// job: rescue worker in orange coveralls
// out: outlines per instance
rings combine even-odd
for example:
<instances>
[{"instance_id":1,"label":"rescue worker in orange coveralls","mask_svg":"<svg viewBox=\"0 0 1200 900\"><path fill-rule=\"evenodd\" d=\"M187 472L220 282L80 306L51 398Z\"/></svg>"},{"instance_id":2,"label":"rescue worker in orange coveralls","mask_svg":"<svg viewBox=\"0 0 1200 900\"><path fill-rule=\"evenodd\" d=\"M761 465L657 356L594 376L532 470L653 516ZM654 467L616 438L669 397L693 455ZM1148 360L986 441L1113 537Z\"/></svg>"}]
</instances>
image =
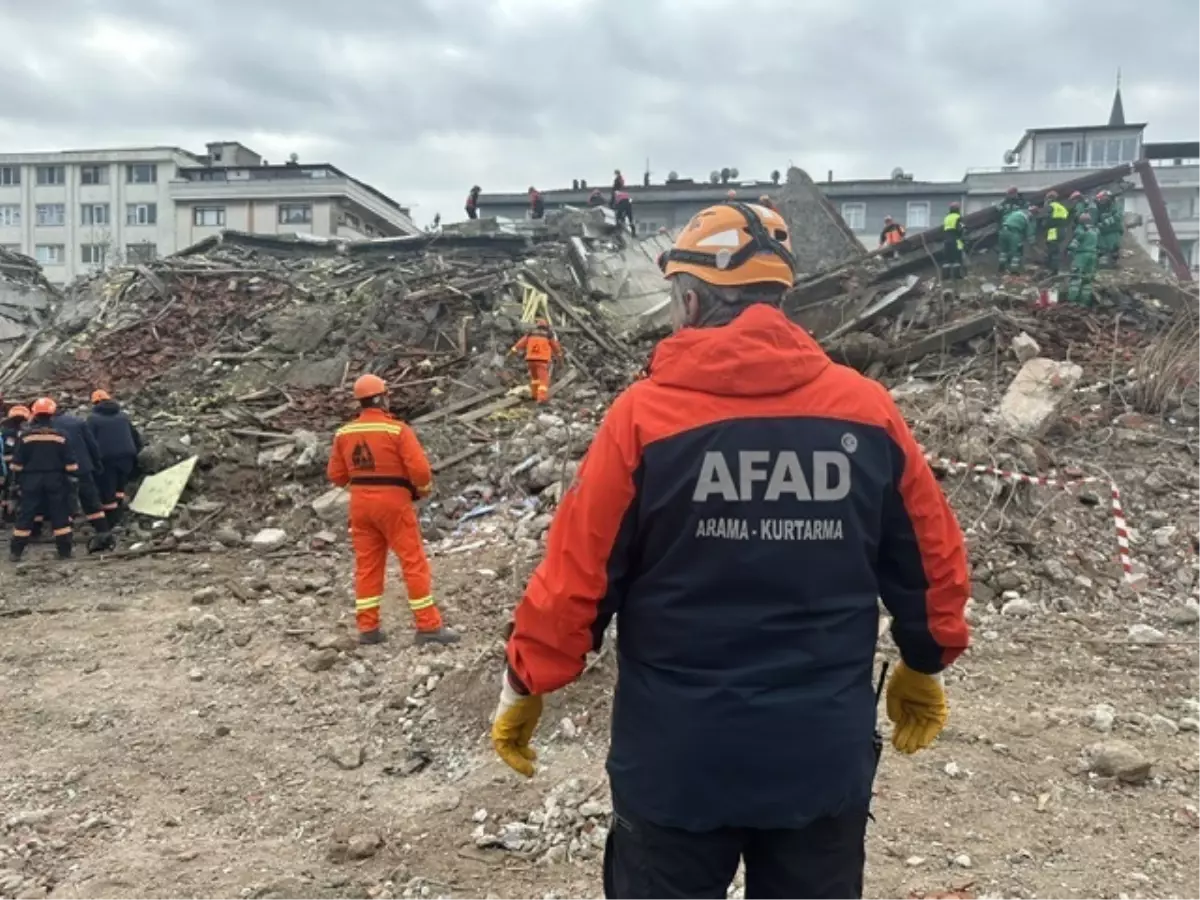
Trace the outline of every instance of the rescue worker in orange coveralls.
<instances>
[{"instance_id":1,"label":"rescue worker in orange coveralls","mask_svg":"<svg viewBox=\"0 0 1200 900\"><path fill-rule=\"evenodd\" d=\"M871 788L879 758L873 676L881 598L892 617L891 633L901 659L886 687L893 748L908 755L931 745L947 721L948 707L939 673L967 647L968 564L963 535L913 435L884 386L832 361L818 343L779 309L796 270L786 221L763 206L732 201L694 215L662 260L676 333L658 344L645 377L614 400L552 522L545 553L515 610L492 739L500 759L520 774L533 776L537 754L530 745L546 695L577 679L615 614L617 671L607 766L614 812L604 854L604 888L608 898L723 897L743 860L746 897L861 897Z\"/></svg>"},{"instance_id":2,"label":"rescue worker in orange coveralls","mask_svg":"<svg viewBox=\"0 0 1200 900\"><path fill-rule=\"evenodd\" d=\"M378 644L386 639L380 627L380 603L384 588L386 562L389 549L399 558L416 627L416 644L451 644L459 641L459 635L444 626L432 594L431 576L414 504L432 493L432 469L412 428L388 413L387 385L380 377L367 373L356 380L353 393L363 409L357 418L337 431L326 473L334 485L350 488L349 520L355 559L356 620L360 644Z\"/></svg>"},{"instance_id":3,"label":"rescue worker in orange coveralls","mask_svg":"<svg viewBox=\"0 0 1200 900\"><path fill-rule=\"evenodd\" d=\"M563 351L558 341L550 335L548 321L539 318L535 325L535 331L519 339L509 351L510 355L524 349L529 374L531 395L539 404L548 401L550 371L551 358L563 359Z\"/></svg>"}]
</instances>

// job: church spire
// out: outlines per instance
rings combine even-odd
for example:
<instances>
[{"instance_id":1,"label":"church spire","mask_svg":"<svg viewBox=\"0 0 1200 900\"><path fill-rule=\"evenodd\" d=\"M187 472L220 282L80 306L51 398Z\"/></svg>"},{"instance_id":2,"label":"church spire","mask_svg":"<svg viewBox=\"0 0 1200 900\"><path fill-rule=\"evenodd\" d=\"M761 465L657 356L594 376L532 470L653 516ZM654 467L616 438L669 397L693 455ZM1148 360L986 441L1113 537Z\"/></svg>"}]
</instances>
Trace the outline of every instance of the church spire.
<instances>
[{"instance_id":1,"label":"church spire","mask_svg":"<svg viewBox=\"0 0 1200 900\"><path fill-rule=\"evenodd\" d=\"M1118 67L1117 76L1116 87L1108 123L1108 127L1123 126L1126 124L1121 93L1121 72Z\"/></svg>"}]
</instances>

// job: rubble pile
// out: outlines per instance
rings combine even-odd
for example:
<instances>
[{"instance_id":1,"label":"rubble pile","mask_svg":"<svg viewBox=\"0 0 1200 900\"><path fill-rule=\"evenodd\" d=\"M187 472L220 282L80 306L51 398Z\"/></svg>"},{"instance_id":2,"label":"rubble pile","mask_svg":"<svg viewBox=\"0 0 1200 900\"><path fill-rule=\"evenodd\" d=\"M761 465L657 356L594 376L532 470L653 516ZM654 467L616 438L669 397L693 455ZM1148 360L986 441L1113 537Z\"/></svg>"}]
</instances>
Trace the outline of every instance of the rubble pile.
<instances>
[{"instance_id":1,"label":"rubble pile","mask_svg":"<svg viewBox=\"0 0 1200 900\"><path fill-rule=\"evenodd\" d=\"M60 300L60 292L47 281L40 267L34 259L0 246L0 361L12 354L22 346L49 321Z\"/></svg>"},{"instance_id":2,"label":"rubble pile","mask_svg":"<svg viewBox=\"0 0 1200 900\"><path fill-rule=\"evenodd\" d=\"M558 232L532 239L527 235L458 233L342 245L226 233L170 258L95 275L71 286L50 324L22 354L12 356L0 381L11 395L51 393L67 406L80 405L94 387L108 388L128 407L150 444L141 465L150 474L194 455L199 459L174 532L196 538L196 520L225 530L246 526L232 520L233 507L274 528L276 513L309 508L320 497L330 433L355 413L348 389L359 372L374 371L390 382L393 411L416 426L444 489L485 481L521 491L521 501L562 481L563 448L581 457L608 396L628 382L642 359L613 330L613 321L586 298L567 246L572 220ZM559 401L550 426L536 424L523 361L505 355L534 314L550 318L568 356L554 374L553 394ZM467 512L496 491L469 490L451 512ZM602 246L611 241L603 225L588 243ZM431 530L455 528L443 513ZM254 545L269 551L275 541L265 538ZM294 540L296 523L288 521L285 533Z\"/></svg>"}]
</instances>

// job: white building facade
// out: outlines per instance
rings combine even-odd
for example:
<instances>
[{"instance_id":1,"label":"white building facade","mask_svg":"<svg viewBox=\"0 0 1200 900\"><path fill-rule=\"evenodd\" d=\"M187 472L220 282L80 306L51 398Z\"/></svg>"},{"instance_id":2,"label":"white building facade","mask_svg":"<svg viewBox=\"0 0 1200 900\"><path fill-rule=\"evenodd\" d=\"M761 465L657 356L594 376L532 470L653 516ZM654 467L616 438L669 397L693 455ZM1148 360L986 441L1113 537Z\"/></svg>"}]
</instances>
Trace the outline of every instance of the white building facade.
<instances>
[{"instance_id":1,"label":"white building facade","mask_svg":"<svg viewBox=\"0 0 1200 900\"><path fill-rule=\"evenodd\" d=\"M245 146L233 142L208 144L208 154L199 155L171 147L14 154L0 154L0 245L36 258L50 281L61 284L111 263L144 261L172 253L225 228L267 234L303 232L325 237L364 238L418 233L406 209L387 196L330 165L269 165Z\"/></svg>"}]
</instances>

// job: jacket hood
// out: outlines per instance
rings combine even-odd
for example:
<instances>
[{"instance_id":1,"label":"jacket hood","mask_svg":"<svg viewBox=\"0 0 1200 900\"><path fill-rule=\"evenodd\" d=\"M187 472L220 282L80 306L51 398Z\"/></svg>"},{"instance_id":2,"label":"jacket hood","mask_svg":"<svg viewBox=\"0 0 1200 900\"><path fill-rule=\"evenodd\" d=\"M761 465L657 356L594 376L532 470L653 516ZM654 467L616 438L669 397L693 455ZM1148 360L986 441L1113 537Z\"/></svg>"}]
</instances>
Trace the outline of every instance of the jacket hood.
<instances>
[{"instance_id":1,"label":"jacket hood","mask_svg":"<svg viewBox=\"0 0 1200 900\"><path fill-rule=\"evenodd\" d=\"M103 415L115 415L121 411L121 406L116 400L108 399L97 403L92 406L94 411Z\"/></svg>"},{"instance_id":2,"label":"jacket hood","mask_svg":"<svg viewBox=\"0 0 1200 900\"><path fill-rule=\"evenodd\" d=\"M726 326L702 328L686 328L660 342L652 356L649 379L660 384L728 396L763 396L787 393L813 380L833 363L824 351L804 329L788 320L780 309L764 304L754 304Z\"/></svg>"}]
</instances>

